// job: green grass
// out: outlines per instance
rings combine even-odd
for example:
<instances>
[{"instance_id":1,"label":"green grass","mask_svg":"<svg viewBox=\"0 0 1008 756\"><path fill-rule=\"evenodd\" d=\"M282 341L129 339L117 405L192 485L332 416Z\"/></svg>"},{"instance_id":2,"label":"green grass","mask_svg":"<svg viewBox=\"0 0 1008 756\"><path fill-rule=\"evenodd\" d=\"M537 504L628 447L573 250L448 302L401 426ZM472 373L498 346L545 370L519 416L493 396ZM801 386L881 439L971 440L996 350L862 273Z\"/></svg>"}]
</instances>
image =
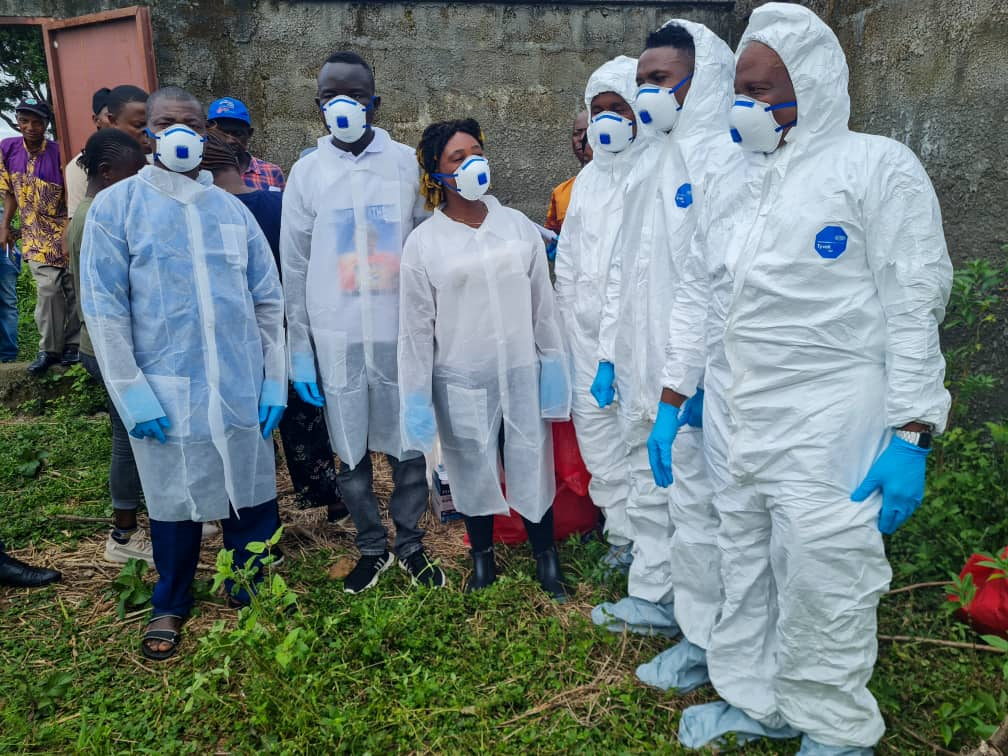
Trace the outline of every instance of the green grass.
<instances>
[{"instance_id":1,"label":"green grass","mask_svg":"<svg viewBox=\"0 0 1008 756\"><path fill-rule=\"evenodd\" d=\"M32 361L38 352L39 334L33 315L36 299L36 287L27 262L23 262L17 285L17 292L19 307L18 345L18 361Z\"/></svg>"},{"instance_id":2,"label":"green grass","mask_svg":"<svg viewBox=\"0 0 1008 756\"><path fill-rule=\"evenodd\" d=\"M399 569L386 574L376 590L353 597L326 574L330 564L350 551L348 542L333 548L307 547L282 573L300 596L298 614L242 628L217 600L199 602L196 617L187 625L182 657L155 668L137 654L143 611L118 619L109 587L116 570L70 566L65 584L37 591L0 593L0 753L93 753L320 752L683 753L673 740L681 706L715 698L709 687L684 700L639 685L632 671L664 647L664 640L615 635L592 627L586 612L591 603L619 595L620 581L602 580L596 567L602 544L569 542L563 546L563 559L582 586L577 605L561 609L542 597L532 577L533 565L524 548L504 552L506 578L482 595L462 595L460 563L448 563L452 589L433 592L410 588ZM57 544L65 559L104 534L103 525L60 520L59 515L106 516L111 513L106 486L109 434L105 417L66 418L58 402L41 415L0 418L0 445L30 459L48 453L36 477L5 467L0 472L0 533L12 548L42 541ZM929 753L905 733L908 729L937 744L952 721L952 748L977 742L976 726L967 716L939 717L942 706L969 701L982 689L1002 697L1001 656L960 649L883 642L872 686L889 724L879 754ZM880 633L970 641L970 632L947 615L941 590L923 589L883 599ZM788 754L797 751L797 741L749 745L745 754ZM889 544L893 551L907 553L920 536L909 527ZM1000 716L982 711L980 723L996 724ZM937 534L937 545L951 543L948 535Z\"/></svg>"}]
</instances>

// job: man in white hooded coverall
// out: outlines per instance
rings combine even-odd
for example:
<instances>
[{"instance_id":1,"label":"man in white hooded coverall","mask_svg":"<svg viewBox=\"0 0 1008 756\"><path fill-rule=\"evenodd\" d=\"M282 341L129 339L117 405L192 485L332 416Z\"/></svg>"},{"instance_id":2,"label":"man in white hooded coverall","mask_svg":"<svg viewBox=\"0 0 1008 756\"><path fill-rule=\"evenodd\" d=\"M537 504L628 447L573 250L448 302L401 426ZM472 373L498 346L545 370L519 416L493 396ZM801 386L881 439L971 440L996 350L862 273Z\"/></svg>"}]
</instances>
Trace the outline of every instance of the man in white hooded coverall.
<instances>
[{"instance_id":1,"label":"man in white hooded coverall","mask_svg":"<svg viewBox=\"0 0 1008 756\"><path fill-rule=\"evenodd\" d=\"M848 68L836 36L813 12L796 5L770 3L755 9L739 46L731 133L747 157L744 175L713 187L698 227L697 242L675 299L663 402L680 405L706 368L706 393L724 396L724 403L704 408L704 424L726 429L730 483L716 494L725 599L706 654L711 679L723 701L691 707L682 714L679 736L683 744L696 748L733 731L741 738L803 736L801 755L868 755L885 730L878 706L867 688L877 654L876 606L891 577L881 538L904 522L922 501L930 433L943 431L950 404L938 334L952 279L936 195L919 161L906 147L889 139L849 131ZM707 340L695 326L695 316L708 311Z\"/></svg>"},{"instance_id":2,"label":"man in white hooded coverall","mask_svg":"<svg viewBox=\"0 0 1008 756\"><path fill-rule=\"evenodd\" d=\"M272 432L280 422L286 399L286 359L283 342L283 295L270 248L252 214L231 195L215 187L210 173L200 170L206 129L203 107L189 92L166 87L147 99L147 124L155 145L155 164L97 194L89 212L81 249L81 305L105 385L129 433L148 508L154 560L159 576L152 598L152 618L143 635L142 654L153 660L165 660L178 650L181 626L192 606L191 586L198 562L203 522L221 519L225 548L235 550L235 563L243 566L250 557L248 542L268 540L279 527ZM240 604L250 599L243 589L231 597Z\"/></svg>"},{"instance_id":3,"label":"man in white hooded coverall","mask_svg":"<svg viewBox=\"0 0 1008 756\"><path fill-rule=\"evenodd\" d=\"M429 504L425 457L405 450L401 446L397 357L400 262L404 240L425 215L419 191L419 171L413 151L370 123L379 104L371 67L355 53L337 52L329 57L319 73L317 103L331 135L318 139L318 148L294 164L284 195L280 248L286 299L292 383L304 402L325 407L332 447L341 460L338 484L357 531L356 544L362 557L344 580L344 591L355 594L374 586L382 573L398 560L415 585L444 586L444 572L425 555L419 521ZM391 466L395 486L388 507L396 527L395 556L390 551L372 485L371 451L384 453Z\"/></svg>"},{"instance_id":4,"label":"man in white hooded coverall","mask_svg":"<svg viewBox=\"0 0 1008 756\"><path fill-rule=\"evenodd\" d=\"M597 353L600 317L605 303L606 279L622 216L624 197L638 175L657 160L655 136L637 129L633 105L637 60L621 55L598 68L588 80L584 100L590 116L588 135L594 157L576 177L558 245L555 266L557 299L573 364L574 390L572 413L580 451L591 476L589 491L593 502L603 510L606 519L605 532L611 549L605 560L612 566L619 566L624 555L629 564L630 537L627 520L628 466L621 430L611 395L600 401L590 391L598 365Z\"/></svg>"},{"instance_id":5,"label":"man in white hooded coverall","mask_svg":"<svg viewBox=\"0 0 1008 756\"><path fill-rule=\"evenodd\" d=\"M744 159L729 137L727 116L733 97L734 60L729 46L703 25L676 18L649 35L638 65L636 106L646 124L660 135L662 155L648 166L648 177L631 189L610 274L598 354L600 366L597 382L604 381L603 367L613 364L620 397L619 409L630 454L632 482L628 510L635 550L626 599L596 607L592 618L616 631L627 625L633 629L675 635L680 628L686 640L637 670L642 681L684 692L707 680L702 657L721 599L716 538L718 519L713 509L711 484L704 457L705 434L700 430L699 395L681 415L675 409L665 418L679 428L675 469L660 477L653 473L654 459L648 443L661 389L671 301L709 183L733 180ZM694 329L703 329L704 313L695 316Z\"/></svg>"}]
</instances>

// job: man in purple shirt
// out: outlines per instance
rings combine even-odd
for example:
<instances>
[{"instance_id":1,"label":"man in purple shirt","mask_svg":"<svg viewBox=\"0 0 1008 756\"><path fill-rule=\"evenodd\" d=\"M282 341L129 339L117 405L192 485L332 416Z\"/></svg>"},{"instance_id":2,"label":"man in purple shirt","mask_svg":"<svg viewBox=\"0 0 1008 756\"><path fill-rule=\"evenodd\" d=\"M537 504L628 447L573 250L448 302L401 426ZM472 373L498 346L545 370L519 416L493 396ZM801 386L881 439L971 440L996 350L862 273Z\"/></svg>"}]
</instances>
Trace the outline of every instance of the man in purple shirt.
<instances>
[{"instance_id":1,"label":"man in purple shirt","mask_svg":"<svg viewBox=\"0 0 1008 756\"><path fill-rule=\"evenodd\" d=\"M0 233L0 247L5 248L20 235L22 256L28 263L37 286L36 323L40 334L39 353L27 370L39 376L55 363L67 365L77 362L80 324L76 311L76 297L72 276L67 269L68 260L62 245L62 237L67 221L65 190L58 145L45 136L52 114L47 103L27 97L15 109L20 136L0 141L0 191L5 197ZM20 228L17 232L11 228L16 213L20 213Z\"/></svg>"},{"instance_id":2,"label":"man in purple shirt","mask_svg":"<svg viewBox=\"0 0 1008 756\"><path fill-rule=\"evenodd\" d=\"M257 158L249 152L249 144L254 133L248 109L244 103L234 98L224 97L214 101L207 110L208 130L218 134L237 154L239 161L239 167L244 183L251 188L265 190L282 191L285 185L285 178L282 170L279 166Z\"/></svg>"}]
</instances>

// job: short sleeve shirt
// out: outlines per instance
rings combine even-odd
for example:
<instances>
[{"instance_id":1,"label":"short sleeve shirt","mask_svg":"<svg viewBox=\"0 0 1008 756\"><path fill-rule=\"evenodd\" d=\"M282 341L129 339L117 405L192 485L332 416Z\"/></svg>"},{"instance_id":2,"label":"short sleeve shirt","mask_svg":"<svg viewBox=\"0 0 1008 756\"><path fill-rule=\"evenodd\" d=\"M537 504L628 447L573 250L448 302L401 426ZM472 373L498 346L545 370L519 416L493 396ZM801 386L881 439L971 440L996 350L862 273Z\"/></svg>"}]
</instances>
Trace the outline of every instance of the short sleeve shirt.
<instances>
[{"instance_id":1,"label":"short sleeve shirt","mask_svg":"<svg viewBox=\"0 0 1008 756\"><path fill-rule=\"evenodd\" d=\"M61 171L58 144L48 140L40 153L30 155L21 136L0 140L0 193L9 193L14 196L21 219L21 247L23 256L26 260L45 265L64 268L68 265L61 241L67 218L64 179Z\"/></svg>"}]
</instances>

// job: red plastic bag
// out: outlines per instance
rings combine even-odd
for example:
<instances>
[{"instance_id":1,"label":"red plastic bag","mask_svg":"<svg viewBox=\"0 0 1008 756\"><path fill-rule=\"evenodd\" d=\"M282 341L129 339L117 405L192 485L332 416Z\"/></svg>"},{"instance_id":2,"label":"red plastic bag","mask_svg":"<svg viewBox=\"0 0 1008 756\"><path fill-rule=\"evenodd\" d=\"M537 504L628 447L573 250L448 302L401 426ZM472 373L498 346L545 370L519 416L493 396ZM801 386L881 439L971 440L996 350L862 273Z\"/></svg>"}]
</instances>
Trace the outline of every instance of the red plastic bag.
<instances>
[{"instance_id":1,"label":"red plastic bag","mask_svg":"<svg viewBox=\"0 0 1008 756\"><path fill-rule=\"evenodd\" d=\"M557 489L553 503L554 513L554 535L557 540L562 540L575 533L587 533L597 527L600 514L588 495L588 486L591 476L584 464L577 443L572 421L552 424L555 470ZM496 515L494 519L494 543L519 544L527 541L527 534L520 516L512 509L510 515ZM464 542L469 543L467 535Z\"/></svg>"},{"instance_id":2,"label":"red plastic bag","mask_svg":"<svg viewBox=\"0 0 1008 756\"><path fill-rule=\"evenodd\" d=\"M990 559L982 554L972 554L960 575L960 579L965 579L966 575L971 575L976 592L973 599L969 604L958 609L956 615L980 633L1008 637L1008 579L1002 571L979 564ZM958 597L950 595L949 600L958 602ZM1002 553L1002 557L1008 556L1008 547Z\"/></svg>"}]
</instances>

